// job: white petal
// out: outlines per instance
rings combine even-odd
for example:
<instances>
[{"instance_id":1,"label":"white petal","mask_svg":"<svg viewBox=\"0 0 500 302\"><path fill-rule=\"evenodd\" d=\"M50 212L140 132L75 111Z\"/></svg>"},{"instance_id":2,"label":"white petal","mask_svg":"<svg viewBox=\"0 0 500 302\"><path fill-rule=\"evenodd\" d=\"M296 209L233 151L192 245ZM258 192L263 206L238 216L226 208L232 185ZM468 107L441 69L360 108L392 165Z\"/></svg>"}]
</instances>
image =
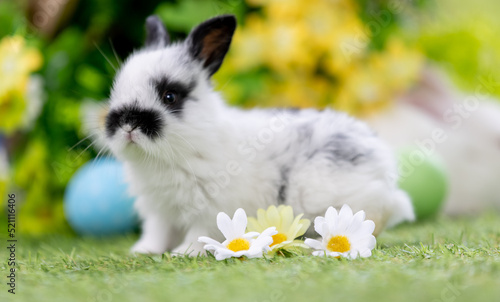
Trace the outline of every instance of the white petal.
<instances>
[{"instance_id":1,"label":"white petal","mask_svg":"<svg viewBox=\"0 0 500 302\"><path fill-rule=\"evenodd\" d=\"M374 236L372 235L365 235L363 236L358 236L355 238L350 238L351 244L351 248L354 250L359 250L370 249L370 250L374 248L376 244L376 240Z\"/></svg>"},{"instance_id":2,"label":"white petal","mask_svg":"<svg viewBox=\"0 0 500 302\"><path fill-rule=\"evenodd\" d=\"M371 235L368 241L367 246L370 250L374 249L376 245L376 238L372 235Z\"/></svg>"},{"instance_id":3,"label":"white petal","mask_svg":"<svg viewBox=\"0 0 500 302\"><path fill-rule=\"evenodd\" d=\"M223 260L228 259L226 258L230 258L233 256L224 254L218 253L216 254L215 255L216 260L220 261Z\"/></svg>"},{"instance_id":4,"label":"white petal","mask_svg":"<svg viewBox=\"0 0 500 302\"><path fill-rule=\"evenodd\" d=\"M228 215L222 212L219 212L217 216L217 225L219 229L225 237L226 239L231 240L235 238L234 234L233 225L232 221Z\"/></svg>"},{"instance_id":5,"label":"white petal","mask_svg":"<svg viewBox=\"0 0 500 302\"><path fill-rule=\"evenodd\" d=\"M222 246L223 245L219 242L211 238L204 236L202 236L198 238L198 242L209 244L220 245Z\"/></svg>"},{"instance_id":6,"label":"white petal","mask_svg":"<svg viewBox=\"0 0 500 302\"><path fill-rule=\"evenodd\" d=\"M249 249L262 249L267 246L268 246L273 243L273 238L270 236L277 234L276 228L275 227L271 227L264 230L251 244L251 248Z\"/></svg>"},{"instance_id":7,"label":"white petal","mask_svg":"<svg viewBox=\"0 0 500 302\"><path fill-rule=\"evenodd\" d=\"M325 214L325 219L328 220L336 220L336 219L338 216L337 210L334 207L330 206L327 210Z\"/></svg>"},{"instance_id":8,"label":"white petal","mask_svg":"<svg viewBox=\"0 0 500 302\"><path fill-rule=\"evenodd\" d=\"M353 214L351 209L348 205L344 205L341 209L339 213L338 222L335 229L336 232L346 233L346 231L350 225L353 217ZM330 231L333 232L333 230Z\"/></svg>"},{"instance_id":9,"label":"white petal","mask_svg":"<svg viewBox=\"0 0 500 302\"><path fill-rule=\"evenodd\" d=\"M221 248L221 246L209 244L207 244L202 247L206 250L210 251L214 251L220 248Z\"/></svg>"},{"instance_id":10,"label":"white petal","mask_svg":"<svg viewBox=\"0 0 500 302\"><path fill-rule=\"evenodd\" d=\"M246 254L247 258L259 258L263 256L263 249L259 249L261 250L254 250L256 251L250 250L248 250Z\"/></svg>"},{"instance_id":11,"label":"white petal","mask_svg":"<svg viewBox=\"0 0 500 302\"><path fill-rule=\"evenodd\" d=\"M375 224L374 222L370 220L365 220L367 221L362 222L362 224L358 231L359 232L362 234L372 234L375 228Z\"/></svg>"},{"instance_id":12,"label":"white petal","mask_svg":"<svg viewBox=\"0 0 500 302\"><path fill-rule=\"evenodd\" d=\"M367 258L365 257L369 257L373 254L372 253L370 249L366 249L359 252L360 257Z\"/></svg>"},{"instance_id":13,"label":"white petal","mask_svg":"<svg viewBox=\"0 0 500 302\"><path fill-rule=\"evenodd\" d=\"M215 251L219 254L231 257L234 257L235 253L234 251L233 253L233 251L226 248L220 248Z\"/></svg>"},{"instance_id":14,"label":"white petal","mask_svg":"<svg viewBox=\"0 0 500 302\"><path fill-rule=\"evenodd\" d=\"M270 246L273 242L273 238L270 236L263 236L261 237L259 239L259 237L254 241L253 246L258 246L262 248L263 249L270 247Z\"/></svg>"},{"instance_id":15,"label":"white petal","mask_svg":"<svg viewBox=\"0 0 500 302\"><path fill-rule=\"evenodd\" d=\"M305 244L311 248L320 250L324 249L323 243L317 240L307 238L304 242Z\"/></svg>"},{"instance_id":16,"label":"white petal","mask_svg":"<svg viewBox=\"0 0 500 302\"><path fill-rule=\"evenodd\" d=\"M249 254L249 250L240 250L242 251L234 252L234 253L233 257L240 258L238 257L247 256L247 258Z\"/></svg>"},{"instance_id":17,"label":"white petal","mask_svg":"<svg viewBox=\"0 0 500 302\"><path fill-rule=\"evenodd\" d=\"M316 251L312 252L312 255L315 256L325 256L326 252L323 250L319 251Z\"/></svg>"},{"instance_id":18,"label":"white petal","mask_svg":"<svg viewBox=\"0 0 500 302\"><path fill-rule=\"evenodd\" d=\"M218 260L222 260L233 257L235 253L232 251L228 249L224 248L220 248L216 250L214 254L217 261Z\"/></svg>"},{"instance_id":19,"label":"white petal","mask_svg":"<svg viewBox=\"0 0 500 302\"><path fill-rule=\"evenodd\" d=\"M236 256L236 252L233 251L229 249L224 247L225 248L222 248L218 249L218 252L224 255L227 255L231 257L235 257Z\"/></svg>"},{"instance_id":20,"label":"white petal","mask_svg":"<svg viewBox=\"0 0 500 302\"><path fill-rule=\"evenodd\" d=\"M323 240L327 240L327 238L335 231L330 229L329 223L325 223L324 225L323 223L323 228L322 233L325 234L321 237L323 237Z\"/></svg>"},{"instance_id":21,"label":"white petal","mask_svg":"<svg viewBox=\"0 0 500 302\"><path fill-rule=\"evenodd\" d=\"M250 259L255 258L262 258L263 256L263 252L261 252L259 253L251 254L246 257Z\"/></svg>"},{"instance_id":22,"label":"white petal","mask_svg":"<svg viewBox=\"0 0 500 302\"><path fill-rule=\"evenodd\" d=\"M323 227L326 223L326 219L323 217L319 216L315 218L314 223L314 228L317 233L321 236L323 237L326 235L323 230L324 230L324 227Z\"/></svg>"},{"instance_id":23,"label":"white petal","mask_svg":"<svg viewBox=\"0 0 500 302\"><path fill-rule=\"evenodd\" d=\"M359 217L360 222L361 221L364 221L366 219L366 215L365 211L361 210L359 211L353 215Z\"/></svg>"},{"instance_id":24,"label":"white petal","mask_svg":"<svg viewBox=\"0 0 500 302\"><path fill-rule=\"evenodd\" d=\"M339 212L339 216L345 216L351 218L353 217L353 213L352 210L349 205L345 204L344 204Z\"/></svg>"},{"instance_id":25,"label":"white petal","mask_svg":"<svg viewBox=\"0 0 500 302\"><path fill-rule=\"evenodd\" d=\"M327 252L327 256L334 257L340 257L345 256L343 257L347 256L345 254L347 253L333 252L328 252L327 250L326 254Z\"/></svg>"},{"instance_id":26,"label":"white petal","mask_svg":"<svg viewBox=\"0 0 500 302\"><path fill-rule=\"evenodd\" d=\"M358 251L356 250L352 250L346 253L347 255L344 256L349 259L353 259L353 260L357 258L358 256Z\"/></svg>"},{"instance_id":27,"label":"white petal","mask_svg":"<svg viewBox=\"0 0 500 302\"><path fill-rule=\"evenodd\" d=\"M272 236L277 234L278 232L277 233L276 227L270 227L268 228L262 232L259 236Z\"/></svg>"},{"instance_id":28,"label":"white petal","mask_svg":"<svg viewBox=\"0 0 500 302\"><path fill-rule=\"evenodd\" d=\"M358 211L353 217L349 225L346 230L346 234L353 234L361 227L362 223L365 219L366 215L364 211Z\"/></svg>"},{"instance_id":29,"label":"white petal","mask_svg":"<svg viewBox=\"0 0 500 302\"><path fill-rule=\"evenodd\" d=\"M247 227L247 216L245 212L242 208L238 208L240 209L237 209L233 217L232 223L233 225L233 233L236 237L240 237L244 234Z\"/></svg>"},{"instance_id":30,"label":"white petal","mask_svg":"<svg viewBox=\"0 0 500 302\"><path fill-rule=\"evenodd\" d=\"M242 237L242 238L247 239L251 239L260 235L260 233L256 232L249 232L245 234Z\"/></svg>"},{"instance_id":31,"label":"white petal","mask_svg":"<svg viewBox=\"0 0 500 302\"><path fill-rule=\"evenodd\" d=\"M246 252L246 256L248 257L252 257L252 255L257 255L261 254L265 251L266 251L270 250L266 248L272 243L272 240L269 244L265 245L266 242L259 242L264 244L252 244L252 246Z\"/></svg>"},{"instance_id":32,"label":"white petal","mask_svg":"<svg viewBox=\"0 0 500 302\"><path fill-rule=\"evenodd\" d=\"M266 251L270 250L270 246L273 242L273 238L270 236L264 235L263 237L262 233L259 237L252 241L251 245L248 251L253 254L257 253L261 253L262 251Z\"/></svg>"},{"instance_id":33,"label":"white petal","mask_svg":"<svg viewBox=\"0 0 500 302\"><path fill-rule=\"evenodd\" d=\"M224 247L222 244L215 240L211 238L204 236L202 236L198 238L198 241L202 243L206 243L203 248L206 250L212 251L217 249L218 248L222 248Z\"/></svg>"},{"instance_id":34,"label":"white petal","mask_svg":"<svg viewBox=\"0 0 500 302\"><path fill-rule=\"evenodd\" d=\"M332 234L330 233L334 232L337 227L339 218L337 211L334 207L329 207L326 212L325 215L325 220L326 224L328 227L328 233L326 234ZM324 237L327 235L325 234L326 235L322 237Z\"/></svg>"},{"instance_id":35,"label":"white petal","mask_svg":"<svg viewBox=\"0 0 500 302\"><path fill-rule=\"evenodd\" d=\"M255 240L252 243L249 249L249 251L253 253L265 250L271 245L273 241L271 237L265 236L267 237L261 238L259 238Z\"/></svg>"}]
</instances>

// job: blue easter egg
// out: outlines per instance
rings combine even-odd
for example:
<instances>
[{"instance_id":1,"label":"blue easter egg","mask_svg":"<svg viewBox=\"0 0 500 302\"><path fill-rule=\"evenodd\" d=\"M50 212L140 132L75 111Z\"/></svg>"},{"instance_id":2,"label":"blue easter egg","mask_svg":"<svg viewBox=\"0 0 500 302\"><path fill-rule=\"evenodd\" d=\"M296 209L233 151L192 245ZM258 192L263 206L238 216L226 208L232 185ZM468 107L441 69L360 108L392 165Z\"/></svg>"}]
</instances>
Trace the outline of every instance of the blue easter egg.
<instances>
[{"instance_id":1,"label":"blue easter egg","mask_svg":"<svg viewBox=\"0 0 500 302\"><path fill-rule=\"evenodd\" d=\"M137 227L138 219L133 207L134 198L128 194L128 187L124 180L124 174L122 164L115 160L107 158L89 162L80 168L70 181L65 191L64 206L64 210L67 220L73 229L80 235L107 236L127 233L133 230Z\"/></svg>"}]
</instances>

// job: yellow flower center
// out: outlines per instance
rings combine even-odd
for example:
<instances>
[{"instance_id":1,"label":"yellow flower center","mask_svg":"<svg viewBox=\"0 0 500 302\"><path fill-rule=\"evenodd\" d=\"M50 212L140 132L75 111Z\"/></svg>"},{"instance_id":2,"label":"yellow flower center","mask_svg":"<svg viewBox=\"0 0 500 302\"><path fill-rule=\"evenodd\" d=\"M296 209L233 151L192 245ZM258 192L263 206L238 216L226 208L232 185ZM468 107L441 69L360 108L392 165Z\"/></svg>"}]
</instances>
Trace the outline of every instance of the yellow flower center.
<instances>
[{"instance_id":1,"label":"yellow flower center","mask_svg":"<svg viewBox=\"0 0 500 302\"><path fill-rule=\"evenodd\" d=\"M244 250L248 250L250 247L250 242L247 240L242 238L239 238L232 240L227 246L228 249L234 252L236 252Z\"/></svg>"},{"instance_id":2,"label":"yellow flower center","mask_svg":"<svg viewBox=\"0 0 500 302\"><path fill-rule=\"evenodd\" d=\"M349 241L347 237L342 235L339 235L331 237L327 245L327 249L332 252L336 252L343 253L349 251L351 246Z\"/></svg>"},{"instance_id":3,"label":"yellow flower center","mask_svg":"<svg viewBox=\"0 0 500 302\"><path fill-rule=\"evenodd\" d=\"M279 233L277 234L272 236L273 241L271 245L269 246L273 246L281 243L287 240L287 236L285 234Z\"/></svg>"}]
</instances>

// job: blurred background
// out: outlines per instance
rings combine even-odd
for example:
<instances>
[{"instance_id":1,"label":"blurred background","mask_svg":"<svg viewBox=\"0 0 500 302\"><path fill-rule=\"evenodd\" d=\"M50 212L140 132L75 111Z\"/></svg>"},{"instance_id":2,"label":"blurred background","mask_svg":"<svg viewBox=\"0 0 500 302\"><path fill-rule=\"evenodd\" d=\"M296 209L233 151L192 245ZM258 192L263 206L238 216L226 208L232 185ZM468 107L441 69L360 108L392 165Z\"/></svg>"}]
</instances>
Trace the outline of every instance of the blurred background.
<instances>
[{"instance_id":1,"label":"blurred background","mask_svg":"<svg viewBox=\"0 0 500 302\"><path fill-rule=\"evenodd\" d=\"M500 96L500 49L500 2L493 0L458 1L406 0L397 1L375 0L215 0L208 1L52 0L12 1L0 1L0 192L2 209L6 208L6 193L16 192L19 221L17 232L35 235L51 233L71 233L63 208L64 190L75 172L84 164L97 156L99 149L92 147L92 138L84 131L85 107L105 104L116 71L133 50L141 47L145 36L144 21L148 15L157 14L165 23L174 40L184 38L193 26L212 16L228 13L237 15L239 25L226 60L214 79L215 84L230 104L243 107L268 107L272 106L334 108L368 120L384 120L393 128L398 128L385 114L422 86L429 69L438 70L450 97L478 93L478 87L482 87L481 95ZM491 138L500 153L500 131L497 140ZM494 191L488 198L499 200L500 193ZM386 134L389 141L395 136ZM400 147L394 138L394 147Z\"/></svg>"}]
</instances>

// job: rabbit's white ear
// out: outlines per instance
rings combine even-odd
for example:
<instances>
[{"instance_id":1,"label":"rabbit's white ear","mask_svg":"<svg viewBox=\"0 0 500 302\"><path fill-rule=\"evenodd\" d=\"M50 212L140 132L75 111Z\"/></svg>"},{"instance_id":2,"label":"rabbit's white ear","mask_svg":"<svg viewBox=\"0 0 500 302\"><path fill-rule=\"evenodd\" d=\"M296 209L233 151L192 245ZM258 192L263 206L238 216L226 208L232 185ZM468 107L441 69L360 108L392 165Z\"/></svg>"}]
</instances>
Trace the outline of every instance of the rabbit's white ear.
<instances>
[{"instance_id":1,"label":"rabbit's white ear","mask_svg":"<svg viewBox=\"0 0 500 302\"><path fill-rule=\"evenodd\" d=\"M170 38L168 33L164 25L157 15L150 15L146 20L146 37L145 46L148 48L162 48L167 46L170 42Z\"/></svg>"},{"instance_id":2,"label":"rabbit's white ear","mask_svg":"<svg viewBox=\"0 0 500 302\"><path fill-rule=\"evenodd\" d=\"M187 46L191 55L202 63L204 68L207 69L210 76L214 74L219 69L228 50L236 27L236 18L232 15L223 15L208 20L202 23L192 30L186 40Z\"/></svg>"}]
</instances>

